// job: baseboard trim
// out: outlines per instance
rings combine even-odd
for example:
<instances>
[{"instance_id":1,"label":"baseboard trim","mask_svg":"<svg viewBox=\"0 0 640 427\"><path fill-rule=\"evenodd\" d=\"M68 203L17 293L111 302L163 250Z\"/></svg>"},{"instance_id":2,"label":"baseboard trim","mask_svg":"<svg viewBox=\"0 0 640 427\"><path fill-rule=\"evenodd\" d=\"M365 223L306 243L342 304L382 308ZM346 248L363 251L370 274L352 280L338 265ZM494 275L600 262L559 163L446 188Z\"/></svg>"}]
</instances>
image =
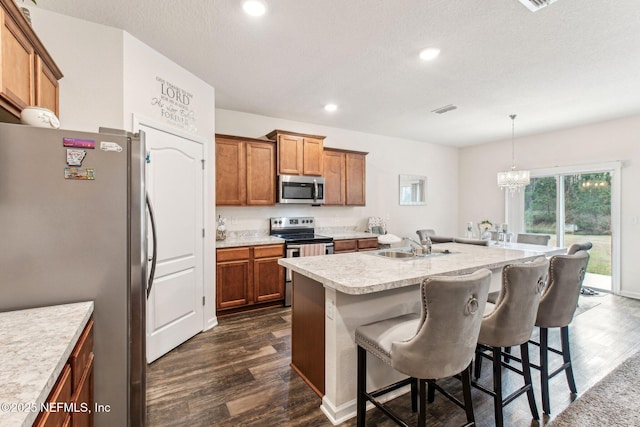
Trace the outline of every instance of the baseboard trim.
<instances>
[{"instance_id":1,"label":"baseboard trim","mask_svg":"<svg viewBox=\"0 0 640 427\"><path fill-rule=\"evenodd\" d=\"M640 299L640 292L633 292L625 291L621 291L620 294L622 296L635 299Z\"/></svg>"},{"instance_id":2,"label":"baseboard trim","mask_svg":"<svg viewBox=\"0 0 640 427\"><path fill-rule=\"evenodd\" d=\"M322 399L322 403L320 407L321 410L333 425L338 425L352 418L356 417L356 401L355 399L336 407L325 395ZM410 392L410 386L408 385L383 396L384 397L376 399L382 402L386 402L396 398L402 395ZM367 410L369 410L375 406L371 402L367 402Z\"/></svg>"}]
</instances>

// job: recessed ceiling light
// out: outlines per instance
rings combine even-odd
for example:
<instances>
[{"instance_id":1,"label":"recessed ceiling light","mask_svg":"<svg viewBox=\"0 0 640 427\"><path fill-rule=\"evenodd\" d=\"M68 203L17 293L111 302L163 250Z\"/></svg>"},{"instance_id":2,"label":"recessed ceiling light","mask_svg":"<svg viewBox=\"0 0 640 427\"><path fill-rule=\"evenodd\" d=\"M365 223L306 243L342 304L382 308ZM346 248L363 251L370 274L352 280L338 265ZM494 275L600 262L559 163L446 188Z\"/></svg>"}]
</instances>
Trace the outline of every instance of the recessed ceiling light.
<instances>
[{"instance_id":1,"label":"recessed ceiling light","mask_svg":"<svg viewBox=\"0 0 640 427\"><path fill-rule=\"evenodd\" d=\"M324 106L324 109L329 112L333 112L337 110L337 108L338 108L336 104L328 104Z\"/></svg>"},{"instance_id":2,"label":"recessed ceiling light","mask_svg":"<svg viewBox=\"0 0 640 427\"><path fill-rule=\"evenodd\" d=\"M262 0L248 0L243 3L243 10L248 14L252 16L261 16L265 14L267 9L267 4Z\"/></svg>"},{"instance_id":3,"label":"recessed ceiling light","mask_svg":"<svg viewBox=\"0 0 640 427\"><path fill-rule=\"evenodd\" d=\"M432 60L439 56L440 52L440 50L436 48L429 48L422 50L419 55L420 58L425 61Z\"/></svg>"}]
</instances>

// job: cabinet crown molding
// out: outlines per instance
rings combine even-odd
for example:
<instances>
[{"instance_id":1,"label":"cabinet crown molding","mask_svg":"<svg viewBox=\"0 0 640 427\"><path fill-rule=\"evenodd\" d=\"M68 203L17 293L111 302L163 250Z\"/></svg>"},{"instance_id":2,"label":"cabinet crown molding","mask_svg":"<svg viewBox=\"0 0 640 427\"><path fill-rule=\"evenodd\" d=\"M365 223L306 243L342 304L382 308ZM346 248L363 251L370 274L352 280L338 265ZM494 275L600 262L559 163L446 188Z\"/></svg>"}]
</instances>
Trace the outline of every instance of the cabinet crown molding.
<instances>
[{"instance_id":1,"label":"cabinet crown molding","mask_svg":"<svg viewBox=\"0 0 640 427\"><path fill-rule=\"evenodd\" d=\"M284 135L298 136L298 137L318 139L325 140L326 136L315 135L289 131L276 129L265 135L267 138L272 139L277 138L277 135L281 134Z\"/></svg>"}]
</instances>

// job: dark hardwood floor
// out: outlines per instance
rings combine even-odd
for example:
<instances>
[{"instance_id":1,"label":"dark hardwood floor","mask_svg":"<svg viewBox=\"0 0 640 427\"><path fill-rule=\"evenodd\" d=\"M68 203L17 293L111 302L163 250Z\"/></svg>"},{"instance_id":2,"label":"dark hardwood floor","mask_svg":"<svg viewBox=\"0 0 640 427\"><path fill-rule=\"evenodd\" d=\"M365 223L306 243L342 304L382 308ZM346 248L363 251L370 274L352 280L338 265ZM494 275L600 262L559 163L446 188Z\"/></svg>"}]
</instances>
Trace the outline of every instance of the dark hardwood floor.
<instances>
[{"instance_id":1,"label":"dark hardwood floor","mask_svg":"<svg viewBox=\"0 0 640 427\"><path fill-rule=\"evenodd\" d=\"M321 401L290 367L290 308L276 308L219 319L218 327L196 336L149 366L147 380L148 426L332 426L319 408ZM572 358L579 395L640 349L640 301L604 294L599 296L581 297L579 310L570 327ZM431 426L463 425L465 419L464 412L436 393L436 401L428 406L427 423ZM551 418L543 414L539 424L532 420L526 397L521 396L505 408L505 426L529 426L544 425ZM550 383L552 417L562 411L572 400L564 375L560 373ZM494 422L492 398L475 388L472 392L477 426L493 426ZM393 400L391 406L414 423L417 418L410 411L409 397L405 395ZM367 426L395 426L375 408L367 412ZM521 377L506 371L505 389L507 393L521 383ZM481 382L490 385L491 371L489 362L484 361ZM541 413L539 376L535 370L533 378L537 404ZM460 383L455 380L446 380L441 383L452 390L461 390ZM558 346L559 334L550 332L550 343ZM531 345L531 361L538 361L537 348ZM355 418L345 422L341 426L355 426ZM556 357L550 356L550 361L557 361ZM607 420L600 420L604 426Z\"/></svg>"}]
</instances>

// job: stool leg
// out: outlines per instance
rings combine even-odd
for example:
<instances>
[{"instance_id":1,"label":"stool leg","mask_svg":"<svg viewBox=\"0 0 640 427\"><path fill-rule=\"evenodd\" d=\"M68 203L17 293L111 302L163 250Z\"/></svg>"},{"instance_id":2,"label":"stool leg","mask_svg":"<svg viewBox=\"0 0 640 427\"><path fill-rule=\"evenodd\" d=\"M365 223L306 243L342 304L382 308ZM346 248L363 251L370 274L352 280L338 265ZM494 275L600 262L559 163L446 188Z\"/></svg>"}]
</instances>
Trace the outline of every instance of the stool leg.
<instances>
[{"instance_id":1,"label":"stool leg","mask_svg":"<svg viewBox=\"0 0 640 427\"><path fill-rule=\"evenodd\" d=\"M540 373L541 389L543 412L550 415L549 381L548 349L548 328L541 328L540 329Z\"/></svg>"},{"instance_id":2,"label":"stool leg","mask_svg":"<svg viewBox=\"0 0 640 427\"><path fill-rule=\"evenodd\" d=\"M462 383L463 387L463 393L465 409L467 418L467 422L473 425L475 421L472 401L471 390L471 363L461 374Z\"/></svg>"},{"instance_id":3,"label":"stool leg","mask_svg":"<svg viewBox=\"0 0 640 427\"><path fill-rule=\"evenodd\" d=\"M433 384L435 383L435 380L433 380L427 382L428 386L427 393L427 399L428 403L433 403L435 399L435 388Z\"/></svg>"},{"instance_id":4,"label":"stool leg","mask_svg":"<svg viewBox=\"0 0 640 427\"><path fill-rule=\"evenodd\" d=\"M511 357L509 356L511 353L511 348L510 346L504 348L504 352L506 353L504 356L504 362L509 363L511 359Z\"/></svg>"},{"instance_id":5,"label":"stool leg","mask_svg":"<svg viewBox=\"0 0 640 427\"><path fill-rule=\"evenodd\" d=\"M365 427L366 421L365 422L366 412L366 399L364 395L366 388L366 350L358 345L357 352L357 427Z\"/></svg>"},{"instance_id":6,"label":"stool leg","mask_svg":"<svg viewBox=\"0 0 640 427\"><path fill-rule=\"evenodd\" d=\"M568 365L565 371L570 390L573 394L577 394L577 390L574 378L573 373L570 354L569 337L569 330L568 326L561 327L561 335L562 347L563 359L564 363Z\"/></svg>"},{"instance_id":7,"label":"stool leg","mask_svg":"<svg viewBox=\"0 0 640 427\"><path fill-rule=\"evenodd\" d=\"M494 399L494 410L496 427L503 427L503 414L502 410L503 406L502 385L501 364L501 347L493 347L493 386L495 394Z\"/></svg>"},{"instance_id":8,"label":"stool leg","mask_svg":"<svg viewBox=\"0 0 640 427\"><path fill-rule=\"evenodd\" d=\"M418 390L417 381L419 381L415 378L412 378L411 385L410 384L411 390L411 406L412 412L416 412L417 410Z\"/></svg>"},{"instance_id":9,"label":"stool leg","mask_svg":"<svg viewBox=\"0 0 640 427\"><path fill-rule=\"evenodd\" d=\"M418 422L418 427L425 427L426 423L426 407L427 381L424 379L418 379L419 393L419 399Z\"/></svg>"},{"instance_id":10,"label":"stool leg","mask_svg":"<svg viewBox=\"0 0 640 427\"><path fill-rule=\"evenodd\" d=\"M480 351L478 347L476 350L473 372L474 370L474 376L477 381L481 376L482 358L479 353L480 353Z\"/></svg>"},{"instance_id":11,"label":"stool leg","mask_svg":"<svg viewBox=\"0 0 640 427\"><path fill-rule=\"evenodd\" d=\"M529 385L528 386L527 394L532 415L535 420L539 420L539 415L535 401L532 383L531 375L531 371L529 359L529 354L528 341L520 346L521 350L522 369L523 371L525 381L525 385Z\"/></svg>"}]
</instances>

